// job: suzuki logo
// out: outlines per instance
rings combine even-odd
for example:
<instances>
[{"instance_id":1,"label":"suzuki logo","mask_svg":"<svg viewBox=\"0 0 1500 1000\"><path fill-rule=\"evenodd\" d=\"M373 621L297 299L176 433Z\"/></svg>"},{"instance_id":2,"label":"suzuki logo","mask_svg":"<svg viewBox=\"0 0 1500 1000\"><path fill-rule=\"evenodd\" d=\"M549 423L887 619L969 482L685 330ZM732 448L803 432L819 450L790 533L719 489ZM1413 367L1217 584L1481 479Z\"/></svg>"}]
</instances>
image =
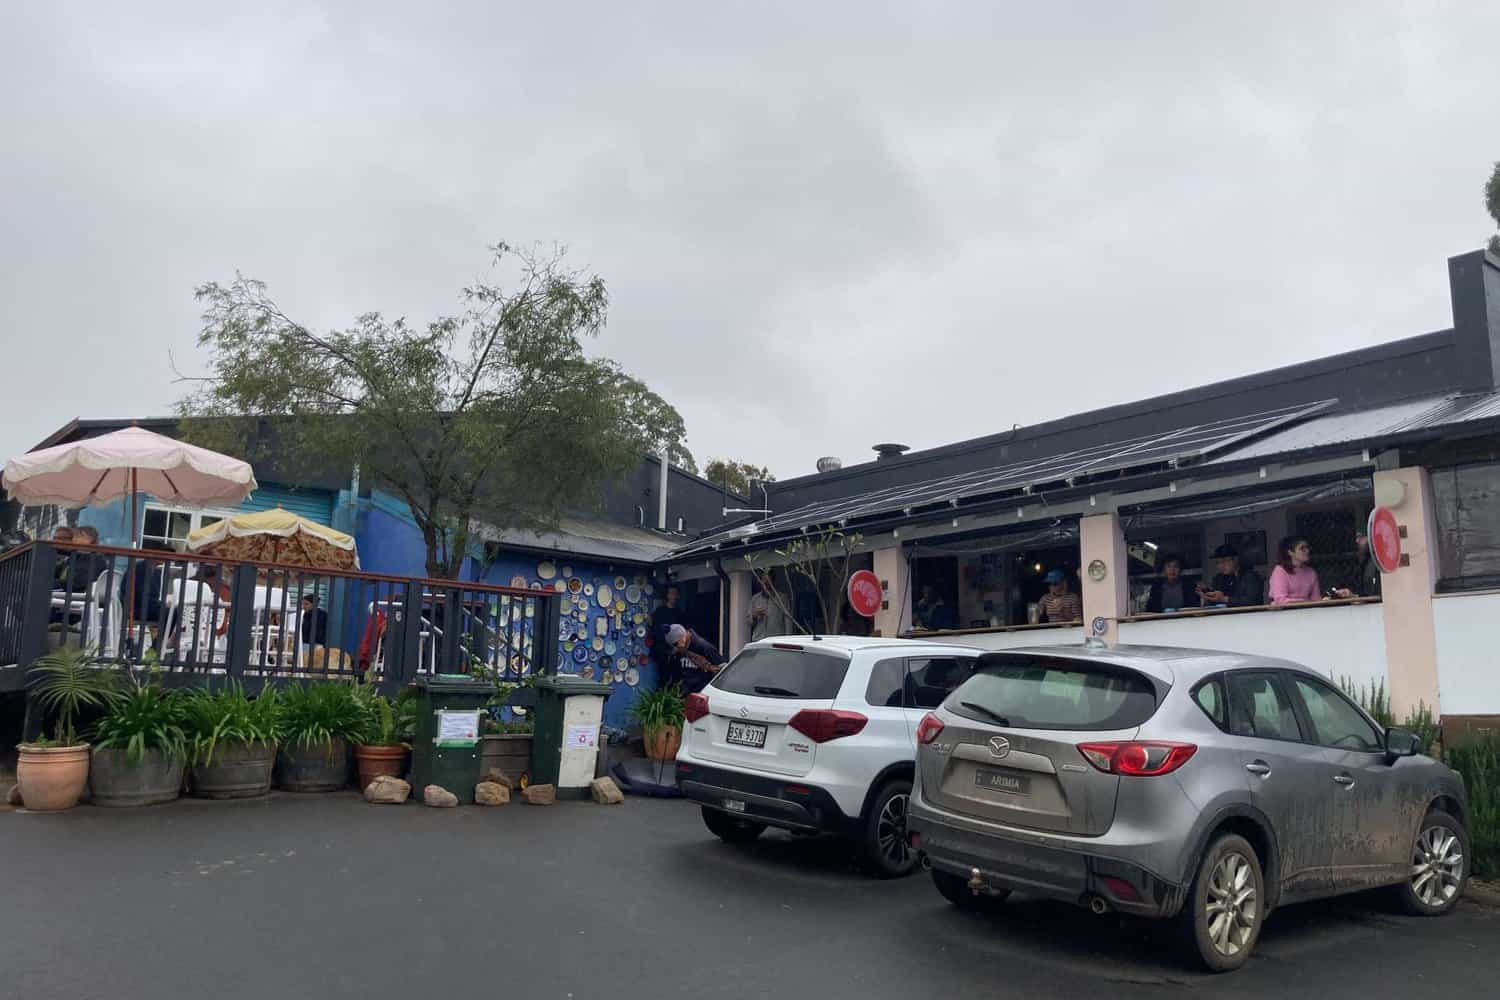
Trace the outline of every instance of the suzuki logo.
<instances>
[{"instance_id":1,"label":"suzuki logo","mask_svg":"<svg viewBox=\"0 0 1500 1000\"><path fill-rule=\"evenodd\" d=\"M996 736L989 739L989 746L992 756L999 758L1004 758L1010 753L1011 747L1009 740L1001 736Z\"/></svg>"},{"instance_id":2,"label":"suzuki logo","mask_svg":"<svg viewBox=\"0 0 1500 1000\"><path fill-rule=\"evenodd\" d=\"M748 718L750 714L750 710L746 706L741 706L739 710L739 715L743 718Z\"/></svg>"}]
</instances>

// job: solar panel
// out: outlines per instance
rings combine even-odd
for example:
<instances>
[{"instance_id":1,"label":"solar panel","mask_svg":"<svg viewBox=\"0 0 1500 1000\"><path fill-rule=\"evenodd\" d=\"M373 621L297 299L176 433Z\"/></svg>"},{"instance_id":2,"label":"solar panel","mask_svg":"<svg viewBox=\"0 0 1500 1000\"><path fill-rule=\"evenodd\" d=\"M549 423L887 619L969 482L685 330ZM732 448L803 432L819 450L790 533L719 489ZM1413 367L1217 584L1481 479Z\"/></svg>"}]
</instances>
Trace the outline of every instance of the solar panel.
<instances>
[{"instance_id":1,"label":"solar panel","mask_svg":"<svg viewBox=\"0 0 1500 1000\"><path fill-rule=\"evenodd\" d=\"M751 536L783 533L830 525L844 526L861 519L899 512L909 514L926 509L958 506L966 501L1073 486L1093 477L1158 467L1171 468L1198 460L1252 438L1327 410L1338 401L1331 399L1179 428L1168 432L1129 439L910 484L903 484L853 496L818 502L755 522L753 529L744 525L703 538L673 554L687 554L713 548L722 542Z\"/></svg>"}]
</instances>

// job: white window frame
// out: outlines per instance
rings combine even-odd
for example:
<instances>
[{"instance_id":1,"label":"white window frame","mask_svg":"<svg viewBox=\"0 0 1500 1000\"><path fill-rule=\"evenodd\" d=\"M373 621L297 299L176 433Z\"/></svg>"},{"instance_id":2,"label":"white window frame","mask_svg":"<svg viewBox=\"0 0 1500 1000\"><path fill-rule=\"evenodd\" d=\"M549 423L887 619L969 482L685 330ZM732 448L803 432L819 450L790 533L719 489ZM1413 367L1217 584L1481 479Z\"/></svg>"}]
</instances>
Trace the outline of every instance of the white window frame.
<instances>
[{"instance_id":1,"label":"white window frame","mask_svg":"<svg viewBox=\"0 0 1500 1000\"><path fill-rule=\"evenodd\" d=\"M152 502L148 502L142 505L142 517L140 529L143 548L148 537L145 533L146 520L150 512L162 512L167 518L169 531L172 514L181 514L189 517L189 534L203 526L204 518L219 520L235 516L243 512L238 510L210 508L205 509ZM186 552L185 542L180 539L152 535L152 540L169 542L171 550L179 553Z\"/></svg>"}]
</instances>

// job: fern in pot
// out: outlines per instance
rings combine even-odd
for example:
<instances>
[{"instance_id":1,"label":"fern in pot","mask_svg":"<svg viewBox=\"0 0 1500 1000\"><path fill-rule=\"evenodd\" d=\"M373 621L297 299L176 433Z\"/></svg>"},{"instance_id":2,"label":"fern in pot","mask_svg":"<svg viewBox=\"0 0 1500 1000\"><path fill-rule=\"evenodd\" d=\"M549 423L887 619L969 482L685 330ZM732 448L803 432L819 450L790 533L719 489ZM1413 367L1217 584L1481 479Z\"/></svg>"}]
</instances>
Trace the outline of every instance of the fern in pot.
<instances>
[{"instance_id":1,"label":"fern in pot","mask_svg":"<svg viewBox=\"0 0 1500 1000\"><path fill-rule=\"evenodd\" d=\"M180 795L188 752L185 699L180 693L164 690L156 679L131 674L129 687L113 701L96 728L89 779L93 804L103 806L140 806L170 801Z\"/></svg>"},{"instance_id":2,"label":"fern in pot","mask_svg":"<svg viewBox=\"0 0 1500 1000\"><path fill-rule=\"evenodd\" d=\"M685 703L682 690L677 684L669 684L653 690L641 692L629 713L642 727L645 752L652 761L674 761L680 744L685 715Z\"/></svg>"},{"instance_id":3,"label":"fern in pot","mask_svg":"<svg viewBox=\"0 0 1500 1000\"><path fill-rule=\"evenodd\" d=\"M369 719L350 683L323 682L310 684L292 684L281 695L281 743L277 758L277 783L284 790L299 792L324 792L338 790L348 782L349 745L365 737Z\"/></svg>"},{"instance_id":4,"label":"fern in pot","mask_svg":"<svg viewBox=\"0 0 1500 1000\"><path fill-rule=\"evenodd\" d=\"M80 715L107 708L118 694L115 673L87 651L59 650L37 660L29 670L33 679L29 690L43 716L44 725L49 718L53 721L52 736L21 743L18 747L17 779L24 808L35 811L58 811L76 806L88 781L91 748L79 728Z\"/></svg>"},{"instance_id":5,"label":"fern in pot","mask_svg":"<svg viewBox=\"0 0 1500 1000\"><path fill-rule=\"evenodd\" d=\"M280 700L274 688L267 688L257 697L251 698L240 684L234 683L218 690L196 689L184 698L185 730L187 734L192 777L191 784L194 795L212 798L239 798L263 795L269 792L281 725Z\"/></svg>"},{"instance_id":6,"label":"fern in pot","mask_svg":"<svg viewBox=\"0 0 1500 1000\"><path fill-rule=\"evenodd\" d=\"M366 686L356 690L355 697L363 715L363 723L360 732L353 740L359 787L364 789L379 776L401 777L405 774L410 740L415 729L416 704L411 692L404 692L394 701L376 692L372 686Z\"/></svg>"}]
</instances>

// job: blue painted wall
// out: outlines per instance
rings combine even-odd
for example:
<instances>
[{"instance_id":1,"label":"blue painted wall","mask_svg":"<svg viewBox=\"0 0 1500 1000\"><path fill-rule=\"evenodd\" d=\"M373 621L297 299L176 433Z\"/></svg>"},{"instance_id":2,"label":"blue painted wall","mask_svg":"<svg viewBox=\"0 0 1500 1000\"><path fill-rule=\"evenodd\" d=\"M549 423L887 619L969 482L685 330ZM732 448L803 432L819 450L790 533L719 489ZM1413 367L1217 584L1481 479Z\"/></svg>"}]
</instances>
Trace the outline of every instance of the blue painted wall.
<instances>
[{"instance_id":1,"label":"blue painted wall","mask_svg":"<svg viewBox=\"0 0 1500 1000\"><path fill-rule=\"evenodd\" d=\"M619 565L558 555L550 559L530 554L507 553L483 571L482 582L503 585L523 585L529 588L555 587L577 577L582 588L578 594L564 593L559 640L559 670L580 675L592 667L594 679L602 679L606 660L610 667L614 693L606 700L604 722L609 726L626 729L637 689L649 689L656 684L656 667L635 618L639 614L649 625L649 613L655 602L655 584L645 567ZM362 567L368 571L407 576L425 576L426 551L420 533L403 501L378 491L362 505L355 532ZM613 594L610 609L599 606L598 587L603 583L613 591L619 579L624 579L627 593ZM632 666L640 675L636 687L613 679L613 671ZM480 563L472 557L464 561L463 578L473 580ZM550 562L556 574L544 581L537 570L542 562ZM641 588L638 602L626 600L631 587ZM600 619L604 621L605 634L598 633ZM603 649L593 649L596 637ZM622 611L618 606L619 600L627 603Z\"/></svg>"},{"instance_id":2,"label":"blue painted wall","mask_svg":"<svg viewBox=\"0 0 1500 1000\"><path fill-rule=\"evenodd\" d=\"M323 524L331 524L335 508L335 495L329 491L320 490L294 489L276 484L263 484L253 495L232 510L255 512L280 506ZM127 498L104 506L83 508L79 513L78 524L95 527L99 532L101 544L128 548L140 528L140 523L132 532L129 515L130 502ZM143 493L139 503L138 518L144 519L144 507L151 499Z\"/></svg>"}]
</instances>

